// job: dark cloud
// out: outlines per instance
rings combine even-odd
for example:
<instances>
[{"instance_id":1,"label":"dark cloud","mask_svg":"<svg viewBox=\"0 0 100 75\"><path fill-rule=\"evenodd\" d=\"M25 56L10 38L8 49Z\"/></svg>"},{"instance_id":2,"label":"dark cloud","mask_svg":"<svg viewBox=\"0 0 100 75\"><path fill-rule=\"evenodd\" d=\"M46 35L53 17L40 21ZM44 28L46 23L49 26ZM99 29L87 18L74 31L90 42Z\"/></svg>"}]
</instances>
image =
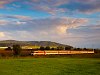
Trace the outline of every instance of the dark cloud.
<instances>
[{"instance_id":1,"label":"dark cloud","mask_svg":"<svg viewBox=\"0 0 100 75\"><path fill-rule=\"evenodd\" d=\"M75 9L79 11L81 11L79 12L92 13L100 12L100 0L85 0L87 1L82 2L84 1L78 1L80 2L80 6Z\"/></svg>"},{"instance_id":2,"label":"dark cloud","mask_svg":"<svg viewBox=\"0 0 100 75\"><path fill-rule=\"evenodd\" d=\"M39 0L30 0L33 2L27 1L27 4L30 4L32 8L40 11L44 11L49 13L52 14L62 13L75 11L76 12L77 11L83 13L87 13L88 14L93 13L100 12L100 0L41 0L43 1ZM64 8L61 6L66 5Z\"/></svg>"},{"instance_id":3,"label":"dark cloud","mask_svg":"<svg viewBox=\"0 0 100 75\"><path fill-rule=\"evenodd\" d=\"M100 0L27 0L29 1L25 0L0 0L0 7L2 8L7 4L9 4L15 2L23 4L25 7L27 5L29 9L34 9L35 10L42 11L52 14L63 13L70 12L74 12L72 11L76 12L77 11L83 13L89 13L87 14L93 13L100 12ZM19 5L16 4L15 6L15 4L11 5L15 7L19 6ZM65 7L61 7L64 5L67 5ZM19 8L21 7L17 7Z\"/></svg>"}]
</instances>

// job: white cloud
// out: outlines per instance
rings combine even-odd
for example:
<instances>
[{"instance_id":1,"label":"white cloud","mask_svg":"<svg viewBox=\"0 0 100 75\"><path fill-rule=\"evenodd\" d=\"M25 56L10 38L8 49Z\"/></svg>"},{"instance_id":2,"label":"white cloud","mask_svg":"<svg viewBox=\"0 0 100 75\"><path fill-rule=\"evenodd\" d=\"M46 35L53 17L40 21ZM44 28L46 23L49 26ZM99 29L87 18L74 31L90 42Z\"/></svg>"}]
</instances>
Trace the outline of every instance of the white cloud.
<instances>
[{"instance_id":1,"label":"white cloud","mask_svg":"<svg viewBox=\"0 0 100 75\"><path fill-rule=\"evenodd\" d=\"M26 24L26 22L16 21L15 24L17 25L21 25Z\"/></svg>"},{"instance_id":2,"label":"white cloud","mask_svg":"<svg viewBox=\"0 0 100 75\"><path fill-rule=\"evenodd\" d=\"M5 25L9 24L9 21L5 20L0 20L0 25Z\"/></svg>"},{"instance_id":3,"label":"white cloud","mask_svg":"<svg viewBox=\"0 0 100 75\"><path fill-rule=\"evenodd\" d=\"M0 32L0 38L5 37L5 36L4 32Z\"/></svg>"},{"instance_id":4,"label":"white cloud","mask_svg":"<svg viewBox=\"0 0 100 75\"><path fill-rule=\"evenodd\" d=\"M85 25L88 21L88 19L83 18L79 19L71 18L65 18L65 16L56 28L57 32L61 34L65 34L68 30L69 29L75 29L81 26L85 26Z\"/></svg>"},{"instance_id":5,"label":"white cloud","mask_svg":"<svg viewBox=\"0 0 100 75\"><path fill-rule=\"evenodd\" d=\"M67 26L65 25L61 25L57 27L57 32L60 34L65 34L67 30Z\"/></svg>"}]
</instances>

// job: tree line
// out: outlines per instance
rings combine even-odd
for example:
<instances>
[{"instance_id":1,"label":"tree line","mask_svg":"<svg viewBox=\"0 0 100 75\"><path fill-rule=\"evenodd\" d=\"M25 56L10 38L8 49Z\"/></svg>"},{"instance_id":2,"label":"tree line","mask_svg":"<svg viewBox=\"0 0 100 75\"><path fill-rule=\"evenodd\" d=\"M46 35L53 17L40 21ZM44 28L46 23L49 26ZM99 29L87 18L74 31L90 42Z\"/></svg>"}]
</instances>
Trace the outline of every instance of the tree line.
<instances>
[{"instance_id":1,"label":"tree line","mask_svg":"<svg viewBox=\"0 0 100 75\"><path fill-rule=\"evenodd\" d=\"M67 46L69 47L61 47L63 46L53 47L52 48L49 46L45 46L47 47L40 46L39 50L69 50L73 47Z\"/></svg>"},{"instance_id":2,"label":"tree line","mask_svg":"<svg viewBox=\"0 0 100 75\"><path fill-rule=\"evenodd\" d=\"M21 52L22 49L21 46L16 44L17 45L13 45L12 49L11 47L6 48L5 50L12 50L14 55L15 56L19 56Z\"/></svg>"},{"instance_id":3,"label":"tree line","mask_svg":"<svg viewBox=\"0 0 100 75\"><path fill-rule=\"evenodd\" d=\"M34 50L69 50L73 47L67 46L69 47L64 47L60 46L53 48L55 47L45 46L47 47L40 46L40 48ZM12 50L14 55L16 55L14 56L20 55L22 49L20 45L14 45L11 47L9 47L4 50Z\"/></svg>"},{"instance_id":4,"label":"tree line","mask_svg":"<svg viewBox=\"0 0 100 75\"><path fill-rule=\"evenodd\" d=\"M81 48L74 48L70 46L63 47L61 46L55 47L45 46L47 47L41 46L39 47L41 48L36 49L32 49L32 51L35 50L90 50L86 48L82 48L84 49ZM20 45L14 45L11 47L9 47L4 50L12 50L14 55L15 56L19 56L21 52L22 49Z\"/></svg>"}]
</instances>

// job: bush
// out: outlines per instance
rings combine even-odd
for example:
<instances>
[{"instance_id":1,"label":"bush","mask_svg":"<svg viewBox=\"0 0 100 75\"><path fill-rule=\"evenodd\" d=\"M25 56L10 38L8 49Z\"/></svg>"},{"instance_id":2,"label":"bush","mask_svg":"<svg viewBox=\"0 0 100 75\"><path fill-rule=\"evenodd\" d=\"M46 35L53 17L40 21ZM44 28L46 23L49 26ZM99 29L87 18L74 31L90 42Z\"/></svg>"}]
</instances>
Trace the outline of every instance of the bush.
<instances>
[{"instance_id":1,"label":"bush","mask_svg":"<svg viewBox=\"0 0 100 75\"><path fill-rule=\"evenodd\" d=\"M13 50L11 49L13 48L9 47L4 50Z\"/></svg>"},{"instance_id":2,"label":"bush","mask_svg":"<svg viewBox=\"0 0 100 75\"><path fill-rule=\"evenodd\" d=\"M50 50L50 47L48 46L44 49L46 50Z\"/></svg>"},{"instance_id":3,"label":"bush","mask_svg":"<svg viewBox=\"0 0 100 75\"><path fill-rule=\"evenodd\" d=\"M13 45L13 51L15 56L21 55L20 54L22 49L21 49L20 45Z\"/></svg>"},{"instance_id":4,"label":"bush","mask_svg":"<svg viewBox=\"0 0 100 75\"><path fill-rule=\"evenodd\" d=\"M56 48L58 49L56 50L64 50L64 47L60 46Z\"/></svg>"},{"instance_id":5,"label":"bush","mask_svg":"<svg viewBox=\"0 0 100 75\"><path fill-rule=\"evenodd\" d=\"M72 47L71 46L67 46L66 48L65 46L65 50L71 50Z\"/></svg>"},{"instance_id":6,"label":"bush","mask_svg":"<svg viewBox=\"0 0 100 75\"><path fill-rule=\"evenodd\" d=\"M46 49L42 46L41 45L40 50L44 50Z\"/></svg>"}]
</instances>

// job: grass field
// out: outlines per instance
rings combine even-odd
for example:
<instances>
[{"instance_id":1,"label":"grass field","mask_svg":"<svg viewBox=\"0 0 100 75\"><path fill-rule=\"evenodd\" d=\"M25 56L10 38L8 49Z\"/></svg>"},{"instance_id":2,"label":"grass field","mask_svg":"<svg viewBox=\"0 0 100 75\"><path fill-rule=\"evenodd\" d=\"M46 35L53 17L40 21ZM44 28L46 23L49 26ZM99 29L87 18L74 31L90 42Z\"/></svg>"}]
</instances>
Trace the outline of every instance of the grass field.
<instances>
[{"instance_id":1,"label":"grass field","mask_svg":"<svg viewBox=\"0 0 100 75\"><path fill-rule=\"evenodd\" d=\"M0 59L0 75L100 75L100 59L88 58L21 58L17 59L19 58L15 58L13 59Z\"/></svg>"}]
</instances>

